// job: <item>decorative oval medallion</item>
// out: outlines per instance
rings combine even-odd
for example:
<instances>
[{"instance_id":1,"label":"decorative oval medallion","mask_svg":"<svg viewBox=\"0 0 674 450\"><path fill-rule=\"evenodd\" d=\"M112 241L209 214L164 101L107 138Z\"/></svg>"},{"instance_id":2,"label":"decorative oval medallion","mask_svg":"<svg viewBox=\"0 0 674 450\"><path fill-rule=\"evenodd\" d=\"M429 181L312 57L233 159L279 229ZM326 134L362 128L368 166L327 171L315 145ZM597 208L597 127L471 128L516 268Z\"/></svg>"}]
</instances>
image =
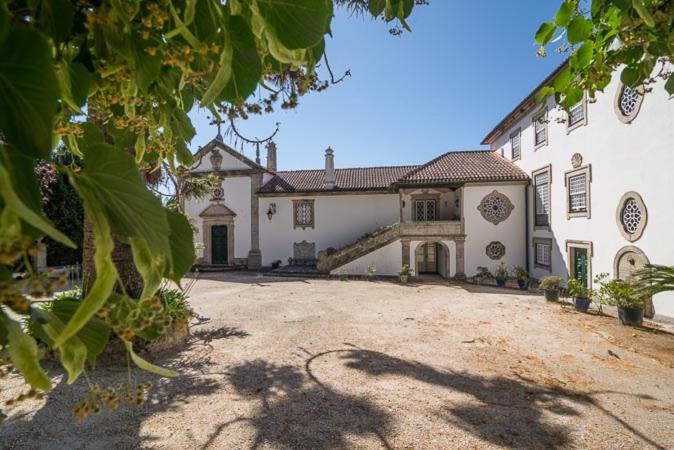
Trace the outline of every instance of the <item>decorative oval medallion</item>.
<instances>
[{"instance_id":1,"label":"decorative oval medallion","mask_svg":"<svg viewBox=\"0 0 674 450\"><path fill-rule=\"evenodd\" d=\"M501 242L497 241L491 241L486 247L486 254L490 259L494 260L498 260L505 256L506 250L505 246Z\"/></svg>"},{"instance_id":2,"label":"decorative oval medallion","mask_svg":"<svg viewBox=\"0 0 674 450\"><path fill-rule=\"evenodd\" d=\"M480 204L477 208L484 219L496 225L507 219L514 208L513 205L507 196L494 190L494 191L483 198Z\"/></svg>"},{"instance_id":3,"label":"decorative oval medallion","mask_svg":"<svg viewBox=\"0 0 674 450\"><path fill-rule=\"evenodd\" d=\"M583 158L581 154L579 153L574 153L572 157L571 162L573 168L577 168L581 166L583 161Z\"/></svg>"}]
</instances>

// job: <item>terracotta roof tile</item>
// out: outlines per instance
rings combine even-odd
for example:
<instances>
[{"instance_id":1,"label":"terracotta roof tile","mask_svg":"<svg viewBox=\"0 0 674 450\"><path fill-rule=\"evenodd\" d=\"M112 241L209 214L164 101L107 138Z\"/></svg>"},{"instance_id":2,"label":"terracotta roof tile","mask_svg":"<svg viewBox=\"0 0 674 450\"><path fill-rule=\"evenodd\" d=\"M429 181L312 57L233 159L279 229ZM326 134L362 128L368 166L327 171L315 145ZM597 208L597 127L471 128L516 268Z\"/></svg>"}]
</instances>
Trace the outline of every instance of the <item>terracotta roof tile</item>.
<instances>
[{"instance_id":1,"label":"terracotta roof tile","mask_svg":"<svg viewBox=\"0 0 674 450\"><path fill-rule=\"evenodd\" d=\"M479 150L477 151L455 151L446 153L403 176L398 182L402 184L447 183L479 182L484 181L521 181L528 180L528 175L517 166L491 150Z\"/></svg>"},{"instance_id":2,"label":"terracotta roof tile","mask_svg":"<svg viewBox=\"0 0 674 450\"><path fill-rule=\"evenodd\" d=\"M396 180L420 166L395 166L391 167L376 167L354 168L335 169L336 186L334 191L356 191L387 190ZM264 193L320 192L326 190L324 186L324 169L311 170L279 171L274 178L261 187L259 192Z\"/></svg>"}]
</instances>

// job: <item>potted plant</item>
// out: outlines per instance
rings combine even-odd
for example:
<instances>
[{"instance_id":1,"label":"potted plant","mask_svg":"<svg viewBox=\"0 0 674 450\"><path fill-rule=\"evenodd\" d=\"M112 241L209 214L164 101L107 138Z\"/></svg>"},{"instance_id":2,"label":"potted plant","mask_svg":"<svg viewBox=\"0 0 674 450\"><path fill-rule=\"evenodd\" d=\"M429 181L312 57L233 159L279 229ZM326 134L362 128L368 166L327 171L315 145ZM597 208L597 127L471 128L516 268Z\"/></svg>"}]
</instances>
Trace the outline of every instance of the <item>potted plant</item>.
<instances>
[{"instance_id":1,"label":"potted plant","mask_svg":"<svg viewBox=\"0 0 674 450\"><path fill-rule=\"evenodd\" d=\"M409 277L412 273L412 271L409 265L410 264L403 264L399 273L399 277L401 282L403 283L407 283Z\"/></svg>"},{"instance_id":2,"label":"potted plant","mask_svg":"<svg viewBox=\"0 0 674 450\"><path fill-rule=\"evenodd\" d=\"M477 268L477 273L474 278L474 281L478 284L480 284L486 280L490 280L494 277L490 271L487 267L479 266Z\"/></svg>"},{"instance_id":3,"label":"potted plant","mask_svg":"<svg viewBox=\"0 0 674 450\"><path fill-rule=\"evenodd\" d=\"M524 267L520 266L516 266L514 269L514 273L517 280L518 285L519 289L523 290L527 290L530 278L528 272Z\"/></svg>"},{"instance_id":4,"label":"potted plant","mask_svg":"<svg viewBox=\"0 0 674 450\"><path fill-rule=\"evenodd\" d=\"M276 260L272 262L272 269L278 269L281 265L282 261L280 260Z\"/></svg>"},{"instance_id":5,"label":"potted plant","mask_svg":"<svg viewBox=\"0 0 674 450\"><path fill-rule=\"evenodd\" d=\"M494 277L496 281L496 285L499 287L504 287L508 278L509 273L504 263L501 263L496 269L494 272L493 277Z\"/></svg>"},{"instance_id":6,"label":"potted plant","mask_svg":"<svg viewBox=\"0 0 674 450\"><path fill-rule=\"evenodd\" d=\"M377 271L375 267L373 266L368 266L367 271L367 275L368 281L374 281L376 276Z\"/></svg>"},{"instance_id":7,"label":"potted plant","mask_svg":"<svg viewBox=\"0 0 674 450\"><path fill-rule=\"evenodd\" d=\"M570 279L567 284L567 294L573 298L575 309L582 312L587 312L592 301L591 298L593 294L592 290L586 287L584 283L576 279Z\"/></svg>"},{"instance_id":8,"label":"potted plant","mask_svg":"<svg viewBox=\"0 0 674 450\"><path fill-rule=\"evenodd\" d=\"M601 286L596 293L602 303L617 307L620 322L624 325L641 326L643 322L644 310L644 305L648 297L638 289L636 284L628 281L617 279L609 279L608 273L602 273L595 277L595 281Z\"/></svg>"},{"instance_id":9,"label":"potted plant","mask_svg":"<svg viewBox=\"0 0 674 450\"><path fill-rule=\"evenodd\" d=\"M548 301L558 301L559 297L561 278L558 276L549 275L542 278L539 282L539 288L543 290L545 299Z\"/></svg>"}]
</instances>

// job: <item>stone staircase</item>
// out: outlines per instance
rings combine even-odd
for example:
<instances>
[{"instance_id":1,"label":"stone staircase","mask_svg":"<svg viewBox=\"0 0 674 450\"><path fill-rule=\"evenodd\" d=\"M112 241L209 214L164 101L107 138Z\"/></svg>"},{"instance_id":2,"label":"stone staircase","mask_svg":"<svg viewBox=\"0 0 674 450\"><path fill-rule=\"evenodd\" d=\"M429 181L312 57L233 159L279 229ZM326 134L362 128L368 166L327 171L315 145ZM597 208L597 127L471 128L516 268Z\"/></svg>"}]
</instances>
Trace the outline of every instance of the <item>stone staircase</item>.
<instances>
[{"instance_id":1,"label":"stone staircase","mask_svg":"<svg viewBox=\"0 0 674 450\"><path fill-rule=\"evenodd\" d=\"M365 236L353 243L336 250L332 249L324 250L319 252L316 266L319 272L328 273L334 269L365 255L385 246L400 238L400 224L396 223L391 225L381 228L372 233Z\"/></svg>"}]
</instances>

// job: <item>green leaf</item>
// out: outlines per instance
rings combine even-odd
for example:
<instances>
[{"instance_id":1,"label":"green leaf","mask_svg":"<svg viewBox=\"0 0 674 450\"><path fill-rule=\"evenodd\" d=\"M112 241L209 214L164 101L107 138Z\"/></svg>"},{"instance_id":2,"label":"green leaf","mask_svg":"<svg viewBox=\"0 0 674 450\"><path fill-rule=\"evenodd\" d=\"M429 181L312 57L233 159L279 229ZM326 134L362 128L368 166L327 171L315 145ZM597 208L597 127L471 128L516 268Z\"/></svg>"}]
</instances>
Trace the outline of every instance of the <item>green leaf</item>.
<instances>
[{"instance_id":1,"label":"green leaf","mask_svg":"<svg viewBox=\"0 0 674 450\"><path fill-rule=\"evenodd\" d=\"M562 92L567 89L571 81L572 77L571 73L571 69L567 68L561 73L558 76L554 81L553 86L554 84L554 90L558 92Z\"/></svg>"},{"instance_id":2,"label":"green leaf","mask_svg":"<svg viewBox=\"0 0 674 450\"><path fill-rule=\"evenodd\" d=\"M647 26L651 28L655 26L655 22L652 16L645 5L643 0L632 0L632 5Z\"/></svg>"},{"instance_id":3,"label":"green leaf","mask_svg":"<svg viewBox=\"0 0 674 450\"><path fill-rule=\"evenodd\" d=\"M69 247L76 248L76 245L66 236L55 228L43 217L23 203L14 190L10 180L10 175L0 161L0 196L5 203L5 207L13 211L17 216L53 239Z\"/></svg>"},{"instance_id":4,"label":"green leaf","mask_svg":"<svg viewBox=\"0 0 674 450\"><path fill-rule=\"evenodd\" d=\"M170 117L170 121L171 127L175 135L179 137L181 141L185 141L190 142L196 133L195 129L190 119L183 109L176 109Z\"/></svg>"},{"instance_id":5,"label":"green leaf","mask_svg":"<svg viewBox=\"0 0 674 450\"><path fill-rule=\"evenodd\" d=\"M182 277L194 264L196 258L193 240L193 230L187 218L182 214L168 210L166 212L169 224L170 232L169 240L171 245L171 264L164 275L179 285Z\"/></svg>"},{"instance_id":6,"label":"green leaf","mask_svg":"<svg viewBox=\"0 0 674 450\"><path fill-rule=\"evenodd\" d=\"M7 8L6 2L2 1L4 2L0 2L0 45L5 38L9 30L9 14Z\"/></svg>"},{"instance_id":7,"label":"green leaf","mask_svg":"<svg viewBox=\"0 0 674 450\"><path fill-rule=\"evenodd\" d=\"M72 177L79 193L86 193L92 199L91 206L99 209L105 216L105 221L115 234L123 238L135 237L145 240L153 252L167 256L171 253L168 241L169 228L161 201L150 192L140 174L132 157L106 144L95 144L85 153L83 170Z\"/></svg>"},{"instance_id":8,"label":"green leaf","mask_svg":"<svg viewBox=\"0 0 674 450\"><path fill-rule=\"evenodd\" d=\"M671 95L674 95L674 76L670 75L665 85L665 88L667 92Z\"/></svg>"},{"instance_id":9,"label":"green leaf","mask_svg":"<svg viewBox=\"0 0 674 450\"><path fill-rule=\"evenodd\" d=\"M86 102L91 86L94 81L93 75L80 63L75 63L69 64L66 62L62 62L56 72L57 77L61 91L61 97L73 110L79 113L82 105Z\"/></svg>"},{"instance_id":10,"label":"green leaf","mask_svg":"<svg viewBox=\"0 0 674 450\"><path fill-rule=\"evenodd\" d=\"M38 16L39 28L48 34L57 43L63 42L70 36L73 23L74 15L70 0L44 0L40 2L40 12Z\"/></svg>"},{"instance_id":11,"label":"green leaf","mask_svg":"<svg viewBox=\"0 0 674 450\"><path fill-rule=\"evenodd\" d=\"M206 91L203 95L200 104L202 108L213 103L227 84L232 76L232 59L233 49L231 43L228 39L223 45L223 48L221 52L217 71L213 80Z\"/></svg>"},{"instance_id":12,"label":"green leaf","mask_svg":"<svg viewBox=\"0 0 674 450\"><path fill-rule=\"evenodd\" d=\"M143 44L146 42L137 37L134 41L134 67L135 81L140 91L147 92L150 86L160 75L162 65L161 62L161 56L158 54L152 55L145 51L147 45Z\"/></svg>"},{"instance_id":13,"label":"green leaf","mask_svg":"<svg viewBox=\"0 0 674 450\"><path fill-rule=\"evenodd\" d=\"M582 16L577 16L572 19L567 28L567 37L570 44L576 44L588 38L592 31L593 27L591 22Z\"/></svg>"},{"instance_id":14,"label":"green leaf","mask_svg":"<svg viewBox=\"0 0 674 450\"><path fill-rule=\"evenodd\" d=\"M87 355L87 349L77 336L73 336L61 345L59 352L61 362L68 374L67 384L72 384L84 370L84 365ZM63 322L53 313L36 308L33 308L31 314L41 322L41 328L53 342L63 330L64 326Z\"/></svg>"},{"instance_id":15,"label":"green leaf","mask_svg":"<svg viewBox=\"0 0 674 450\"><path fill-rule=\"evenodd\" d=\"M554 24L550 22L546 22L541 25L535 35L535 41L537 44L544 45L548 43L552 38L556 28Z\"/></svg>"},{"instance_id":16,"label":"green leaf","mask_svg":"<svg viewBox=\"0 0 674 450\"><path fill-rule=\"evenodd\" d=\"M93 316L77 333L76 336L84 345L87 351L87 360L93 365L97 357L105 348L108 343L111 330L109 326L103 321ZM52 305L51 312L60 319L63 323L68 323L75 313L80 305L80 301L74 300L59 300Z\"/></svg>"},{"instance_id":17,"label":"green leaf","mask_svg":"<svg viewBox=\"0 0 674 450\"><path fill-rule=\"evenodd\" d=\"M176 143L176 156L179 163L184 167L190 166L193 160L193 157L187 146L183 140L178 140Z\"/></svg>"},{"instance_id":18,"label":"green leaf","mask_svg":"<svg viewBox=\"0 0 674 450\"><path fill-rule=\"evenodd\" d=\"M369 0L368 3L368 9L372 15L373 17L377 17L383 12L386 5L386 0Z\"/></svg>"},{"instance_id":19,"label":"green leaf","mask_svg":"<svg viewBox=\"0 0 674 450\"><path fill-rule=\"evenodd\" d=\"M90 190L90 186L70 170L69 174L70 182L74 186L83 202L85 214L92 223L94 232L94 244L95 250L94 261L96 278L88 293L87 297L83 299L61 333L54 341L54 347L58 348L83 328L105 303L111 294L117 279L118 273L112 259L112 252L114 248L114 243L111 236L111 231L106 217L102 210L102 201L95 190Z\"/></svg>"},{"instance_id":20,"label":"green leaf","mask_svg":"<svg viewBox=\"0 0 674 450\"><path fill-rule=\"evenodd\" d=\"M124 341L125 346L130 355L133 362L140 368L147 371L166 377L175 377L180 375L179 373L173 370L154 365L150 363L143 359L134 352L132 343L128 341Z\"/></svg>"},{"instance_id":21,"label":"green leaf","mask_svg":"<svg viewBox=\"0 0 674 450\"><path fill-rule=\"evenodd\" d=\"M0 129L6 140L16 151L28 154L35 158L48 156L52 146L52 123L56 111L59 92L58 84L53 67L50 49L44 37L36 31L14 25L0 46L0 118Z\"/></svg>"},{"instance_id":22,"label":"green leaf","mask_svg":"<svg viewBox=\"0 0 674 450\"><path fill-rule=\"evenodd\" d=\"M591 62L594 55L594 48L593 43L588 41L584 43L581 47L577 49L573 57L575 57L574 64L574 68L582 69L588 66Z\"/></svg>"},{"instance_id":23,"label":"green leaf","mask_svg":"<svg viewBox=\"0 0 674 450\"><path fill-rule=\"evenodd\" d=\"M566 27L570 21L575 8L571 2L567 0L563 2L558 11L555 17L555 25L561 28Z\"/></svg>"},{"instance_id":24,"label":"green leaf","mask_svg":"<svg viewBox=\"0 0 674 450\"><path fill-rule=\"evenodd\" d=\"M253 93L262 76L262 67L254 36L247 22L241 16L233 16L227 22L227 27L233 51L231 65L232 74L230 78L219 96L220 99L235 102L246 98Z\"/></svg>"},{"instance_id":25,"label":"green leaf","mask_svg":"<svg viewBox=\"0 0 674 450\"><path fill-rule=\"evenodd\" d=\"M133 238L129 239L132 250L133 258L136 268L143 279L143 289L140 298L145 299L152 297L158 289L162 281L162 276L167 264L167 258L161 255L154 254L149 248L146 242L141 239Z\"/></svg>"},{"instance_id":26,"label":"green leaf","mask_svg":"<svg viewBox=\"0 0 674 450\"><path fill-rule=\"evenodd\" d=\"M570 108L574 106L580 102L583 98L583 90L575 86L572 86L565 92L564 105L566 108Z\"/></svg>"},{"instance_id":27,"label":"green leaf","mask_svg":"<svg viewBox=\"0 0 674 450\"><path fill-rule=\"evenodd\" d=\"M634 87L639 84L640 81L642 81L639 69L627 66L629 67L625 67L621 73L621 81L626 85L630 87Z\"/></svg>"},{"instance_id":28,"label":"green leaf","mask_svg":"<svg viewBox=\"0 0 674 450\"><path fill-rule=\"evenodd\" d=\"M9 348L9 355L14 367L18 369L24 377L27 383L35 388L43 390L47 390L51 388L51 382L49 378L40 366L38 356L37 345L34 338L24 333L19 324L2 313L0 319L4 324L7 330L7 336Z\"/></svg>"},{"instance_id":29,"label":"green leaf","mask_svg":"<svg viewBox=\"0 0 674 450\"><path fill-rule=\"evenodd\" d=\"M324 0L296 0L292 1L264 0L258 0L257 3L260 13L269 27L273 29L280 42L288 49L307 49L316 45L328 30L331 17L331 3Z\"/></svg>"}]
</instances>

